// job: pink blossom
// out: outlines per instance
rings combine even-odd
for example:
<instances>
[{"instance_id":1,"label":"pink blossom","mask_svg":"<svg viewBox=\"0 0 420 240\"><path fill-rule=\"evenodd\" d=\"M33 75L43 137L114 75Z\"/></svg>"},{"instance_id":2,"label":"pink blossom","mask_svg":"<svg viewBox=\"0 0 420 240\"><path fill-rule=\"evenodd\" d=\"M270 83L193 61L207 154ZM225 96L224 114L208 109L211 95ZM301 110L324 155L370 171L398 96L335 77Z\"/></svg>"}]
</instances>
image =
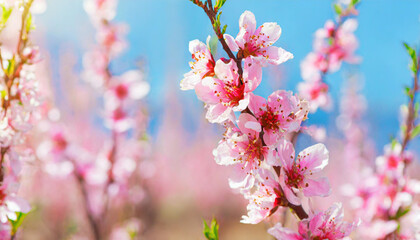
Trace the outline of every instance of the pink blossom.
<instances>
[{"instance_id":1,"label":"pink blossom","mask_svg":"<svg viewBox=\"0 0 420 240\"><path fill-rule=\"evenodd\" d=\"M260 169L257 178L260 181L256 185L257 190L244 194L245 198L249 200L249 204L247 206L248 216L243 216L241 222L251 224L256 224L262 221L271 215L277 209L279 201L280 195L280 187L278 181L276 181L276 175L270 171L266 169Z\"/></svg>"},{"instance_id":2,"label":"pink blossom","mask_svg":"<svg viewBox=\"0 0 420 240\"><path fill-rule=\"evenodd\" d=\"M318 126L314 125L311 125L303 129L303 132L307 134L312 137L315 141L320 142L325 142L325 141L327 137L326 129L323 127Z\"/></svg>"},{"instance_id":3,"label":"pink blossom","mask_svg":"<svg viewBox=\"0 0 420 240\"><path fill-rule=\"evenodd\" d=\"M84 3L84 7L85 11L89 14L96 23L100 23L100 20L103 19L109 21L113 19L115 17L118 0L85 0Z\"/></svg>"},{"instance_id":4,"label":"pink blossom","mask_svg":"<svg viewBox=\"0 0 420 240\"><path fill-rule=\"evenodd\" d=\"M230 60L228 63L224 63L223 60L217 60L215 68L215 73L218 78L208 77L205 78L195 86L195 90L199 99L206 103L208 108L206 118L213 123L215 122L220 123L230 119L234 111L242 111L248 106L250 94L261 82L261 69L253 63L249 68L244 68L243 80L239 78L238 69L234 60Z\"/></svg>"},{"instance_id":5,"label":"pink blossom","mask_svg":"<svg viewBox=\"0 0 420 240\"><path fill-rule=\"evenodd\" d=\"M298 131L303 120L307 119L308 107L308 102L301 100L290 92L279 90L270 95L267 100L251 93L249 108L254 114L264 130L264 135L263 137L265 144L270 145L276 144L280 138L291 132Z\"/></svg>"},{"instance_id":6,"label":"pink blossom","mask_svg":"<svg viewBox=\"0 0 420 240\"><path fill-rule=\"evenodd\" d=\"M312 82L317 81L321 81L322 79L322 73L324 73L328 71L329 65L327 60L324 55L319 53L314 52L310 52L304 59L301 63L300 65L302 78L306 81Z\"/></svg>"},{"instance_id":7,"label":"pink blossom","mask_svg":"<svg viewBox=\"0 0 420 240\"><path fill-rule=\"evenodd\" d=\"M150 86L145 80L144 82L144 77L142 72L138 70L130 70L125 73L121 76L112 78L105 94L105 98L106 104L118 106L122 102L128 99L137 100L141 99L147 95L150 90Z\"/></svg>"},{"instance_id":8,"label":"pink blossom","mask_svg":"<svg viewBox=\"0 0 420 240\"><path fill-rule=\"evenodd\" d=\"M111 234L110 240L130 240L137 239L139 236L140 231L142 226L140 221L136 219L130 219L122 226L118 227L114 229L113 230Z\"/></svg>"},{"instance_id":9,"label":"pink blossom","mask_svg":"<svg viewBox=\"0 0 420 240\"><path fill-rule=\"evenodd\" d=\"M293 144L284 139L278 146L278 150L282 164L280 179L280 184L288 200L295 205L300 205L300 200L296 195L297 192L301 190L306 197L319 196L327 197L330 193L330 186L327 178L311 179L312 174L319 172L328 164L328 151L323 144L317 144L305 149L298 154L297 159L295 159L295 153Z\"/></svg>"},{"instance_id":10,"label":"pink blossom","mask_svg":"<svg viewBox=\"0 0 420 240\"><path fill-rule=\"evenodd\" d=\"M358 47L358 43L357 39L354 34L354 32L357 28L357 19L348 19L339 26L337 26L331 21L327 21L323 29L318 30L315 35L314 47L315 51L328 57L327 62L327 69L320 69L320 71L324 72L328 71L333 72L337 71L340 67L343 60L349 63L357 63L360 59L353 54Z\"/></svg>"},{"instance_id":11,"label":"pink blossom","mask_svg":"<svg viewBox=\"0 0 420 240\"><path fill-rule=\"evenodd\" d=\"M329 88L327 84L321 81L308 81L306 82L302 82L298 84L298 89L300 96L308 101L309 101L310 107L310 112L314 112L320 107L324 109L328 110L332 107L330 94L329 96L328 91Z\"/></svg>"},{"instance_id":12,"label":"pink blossom","mask_svg":"<svg viewBox=\"0 0 420 240\"><path fill-rule=\"evenodd\" d=\"M338 51L333 52L332 57L353 64L360 62L360 57L354 55L354 53L358 47L358 41L354 33L358 26L357 20L353 18L348 18L350 19L345 20L342 25L338 29L336 35L336 44L340 47Z\"/></svg>"},{"instance_id":13,"label":"pink blossom","mask_svg":"<svg viewBox=\"0 0 420 240\"><path fill-rule=\"evenodd\" d=\"M277 223L275 226L269 229L268 228L268 233L274 237L278 240L304 240L307 238L305 238L299 234L289 229L282 227L282 225L281 223Z\"/></svg>"},{"instance_id":14,"label":"pink blossom","mask_svg":"<svg viewBox=\"0 0 420 240\"><path fill-rule=\"evenodd\" d=\"M28 63L29 64L33 64L37 63L42 60L41 55L40 57L39 47L35 46L30 46L32 47L26 47L23 51L23 55Z\"/></svg>"},{"instance_id":15,"label":"pink blossom","mask_svg":"<svg viewBox=\"0 0 420 240\"><path fill-rule=\"evenodd\" d=\"M184 75L184 79L181 82L181 89L184 90L194 89L194 88L203 78L208 77L213 77L215 74L214 70L215 66L215 62L211 53L208 46L198 40L194 40L189 42L189 50L192 55L194 62L189 63L192 70Z\"/></svg>"},{"instance_id":16,"label":"pink blossom","mask_svg":"<svg viewBox=\"0 0 420 240\"><path fill-rule=\"evenodd\" d=\"M125 132L131 128L132 128L134 123L133 120L122 106L118 106L117 108L113 109L111 108L106 110L106 114L107 114L105 121L105 125L109 128L115 130L115 131L120 133Z\"/></svg>"},{"instance_id":17,"label":"pink blossom","mask_svg":"<svg viewBox=\"0 0 420 240\"><path fill-rule=\"evenodd\" d=\"M302 220L299 224L298 234L284 227L279 223L274 226L267 231L278 240L312 240L323 239L334 240L343 239L349 236L360 223L348 223L343 221L343 211L341 203L335 203L326 211L315 214L311 216L307 219Z\"/></svg>"},{"instance_id":18,"label":"pink blossom","mask_svg":"<svg viewBox=\"0 0 420 240\"><path fill-rule=\"evenodd\" d=\"M127 31L127 26L123 24L112 24L114 25L107 24L103 24L98 28L98 32L96 37L97 41L100 45L102 47L108 52L109 52L111 56L116 56L122 52L127 46L127 44L123 38L120 36L124 35Z\"/></svg>"},{"instance_id":19,"label":"pink blossom","mask_svg":"<svg viewBox=\"0 0 420 240\"><path fill-rule=\"evenodd\" d=\"M109 59L107 55L103 51L99 50L95 50L85 54L83 57L84 72L82 74L82 79L91 84L95 87L98 88L104 85L108 76L106 70L109 63Z\"/></svg>"},{"instance_id":20,"label":"pink blossom","mask_svg":"<svg viewBox=\"0 0 420 240\"><path fill-rule=\"evenodd\" d=\"M307 219L302 220L299 224L299 233L307 239L330 239L328 240L342 239L350 235L359 224L359 222L348 223L343 221L344 214L341 203L334 203L327 211L321 212L314 215Z\"/></svg>"},{"instance_id":21,"label":"pink blossom","mask_svg":"<svg viewBox=\"0 0 420 240\"><path fill-rule=\"evenodd\" d=\"M405 151L401 157L401 153L402 149L401 144L397 143L394 145L389 145L385 146L385 152L384 156L380 156L376 159L376 163L377 169L379 173L386 173L394 175L401 175L406 164L412 161L413 155L408 152Z\"/></svg>"},{"instance_id":22,"label":"pink blossom","mask_svg":"<svg viewBox=\"0 0 420 240\"><path fill-rule=\"evenodd\" d=\"M17 220L17 215L15 214L19 212L23 213L27 213L30 211L30 207L28 203L24 199L17 196L15 192L16 187L12 186L17 184L11 176L5 178L2 185L0 188L0 222L4 224L11 220Z\"/></svg>"},{"instance_id":23,"label":"pink blossom","mask_svg":"<svg viewBox=\"0 0 420 240\"><path fill-rule=\"evenodd\" d=\"M257 120L252 115L244 113L239 116L238 125L239 128L233 127L229 127L223 139L219 143L218 147L213 152L216 162L221 165L237 165L236 171L239 173L238 179L231 179L231 186L241 188L239 187L247 188L252 187L256 172L261 165L264 159L268 161L274 161L270 158L274 157L274 149L263 145L259 135L261 131L261 126Z\"/></svg>"},{"instance_id":24,"label":"pink blossom","mask_svg":"<svg viewBox=\"0 0 420 240\"><path fill-rule=\"evenodd\" d=\"M393 232L397 229L398 225L398 224L395 220L387 221L386 221L378 219L370 222L363 222L363 225L358 230L358 234L363 237L369 239L382 239L386 237L389 234Z\"/></svg>"},{"instance_id":25,"label":"pink blossom","mask_svg":"<svg viewBox=\"0 0 420 240\"><path fill-rule=\"evenodd\" d=\"M294 58L292 54L279 47L272 46L279 38L281 34L281 27L275 23L265 23L256 30L256 20L254 14L249 11L245 11L241 16L239 22L240 31L235 39L231 36L225 33L224 37L230 49L238 53L239 58L251 58L252 62L260 63L263 66L269 63L278 65L288 60Z\"/></svg>"},{"instance_id":26,"label":"pink blossom","mask_svg":"<svg viewBox=\"0 0 420 240\"><path fill-rule=\"evenodd\" d=\"M10 234L12 230L12 228L9 222L5 223L0 222L0 239L3 240L10 240L11 238Z\"/></svg>"}]
</instances>

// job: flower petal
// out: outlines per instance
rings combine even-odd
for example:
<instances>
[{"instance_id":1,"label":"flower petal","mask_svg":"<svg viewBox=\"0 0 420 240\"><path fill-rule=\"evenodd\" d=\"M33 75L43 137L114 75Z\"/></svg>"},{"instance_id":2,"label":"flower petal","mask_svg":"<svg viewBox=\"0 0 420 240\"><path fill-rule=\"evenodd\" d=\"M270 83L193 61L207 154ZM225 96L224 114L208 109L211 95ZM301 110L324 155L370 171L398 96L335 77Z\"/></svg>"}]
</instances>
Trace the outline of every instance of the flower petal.
<instances>
[{"instance_id":1,"label":"flower petal","mask_svg":"<svg viewBox=\"0 0 420 240\"><path fill-rule=\"evenodd\" d=\"M236 52L240 51L239 50L239 46L237 44L235 40L232 36L228 34L224 34L224 38L227 44L231 51Z\"/></svg>"},{"instance_id":2,"label":"flower petal","mask_svg":"<svg viewBox=\"0 0 420 240\"><path fill-rule=\"evenodd\" d=\"M329 196L331 193L331 188L329 182L327 178L320 178L316 180L310 179L305 179L304 181L304 185L303 192L306 197L320 196L323 197Z\"/></svg>"}]
</instances>

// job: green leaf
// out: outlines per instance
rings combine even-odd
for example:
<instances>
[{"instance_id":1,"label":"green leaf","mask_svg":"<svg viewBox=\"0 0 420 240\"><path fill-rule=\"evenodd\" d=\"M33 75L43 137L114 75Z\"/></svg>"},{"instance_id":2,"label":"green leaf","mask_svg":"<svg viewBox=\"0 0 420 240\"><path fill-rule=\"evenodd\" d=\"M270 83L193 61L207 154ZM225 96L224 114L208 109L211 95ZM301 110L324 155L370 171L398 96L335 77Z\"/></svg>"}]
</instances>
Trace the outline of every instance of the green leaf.
<instances>
[{"instance_id":1,"label":"green leaf","mask_svg":"<svg viewBox=\"0 0 420 240\"><path fill-rule=\"evenodd\" d=\"M226 26L225 24L222 30L222 35L226 33L227 24Z\"/></svg>"},{"instance_id":2,"label":"green leaf","mask_svg":"<svg viewBox=\"0 0 420 240\"><path fill-rule=\"evenodd\" d=\"M410 210L410 208L406 208L406 209L399 208L395 216L390 219L392 219L397 220L407 214Z\"/></svg>"},{"instance_id":3,"label":"green leaf","mask_svg":"<svg viewBox=\"0 0 420 240\"><path fill-rule=\"evenodd\" d=\"M35 29L35 25L33 24L33 20L31 12L30 14L29 12L26 20L26 32L29 33L30 31Z\"/></svg>"},{"instance_id":4,"label":"green leaf","mask_svg":"<svg viewBox=\"0 0 420 240\"><path fill-rule=\"evenodd\" d=\"M216 220L216 219L213 218L210 227L208 226L205 220L203 220L203 234L205 235L206 239L211 240L219 240L218 232L219 228L219 226Z\"/></svg>"},{"instance_id":5,"label":"green leaf","mask_svg":"<svg viewBox=\"0 0 420 240\"><path fill-rule=\"evenodd\" d=\"M337 15L341 15L343 11L342 7L340 7L342 6L338 4L334 4L334 9Z\"/></svg>"},{"instance_id":6,"label":"green leaf","mask_svg":"<svg viewBox=\"0 0 420 240\"><path fill-rule=\"evenodd\" d=\"M354 6L360 2L360 0L352 0L351 5Z\"/></svg>"},{"instance_id":7,"label":"green leaf","mask_svg":"<svg viewBox=\"0 0 420 240\"><path fill-rule=\"evenodd\" d=\"M409 66L411 70L415 75L417 74L418 64L417 55L415 50L406 43L403 43L403 44L407 51L410 57L412 62L411 62Z\"/></svg>"},{"instance_id":8,"label":"green leaf","mask_svg":"<svg viewBox=\"0 0 420 240\"><path fill-rule=\"evenodd\" d=\"M13 8L6 8L4 5L0 5L2 10L0 22L0 30L4 29L5 25L6 27L6 22L7 22L12 12Z\"/></svg>"},{"instance_id":9,"label":"green leaf","mask_svg":"<svg viewBox=\"0 0 420 240\"><path fill-rule=\"evenodd\" d=\"M410 96L411 88L407 86L405 86L404 89L404 93L408 96Z\"/></svg>"},{"instance_id":10,"label":"green leaf","mask_svg":"<svg viewBox=\"0 0 420 240\"><path fill-rule=\"evenodd\" d=\"M420 125L417 125L411 132L411 139L413 139L420 134Z\"/></svg>"},{"instance_id":11,"label":"green leaf","mask_svg":"<svg viewBox=\"0 0 420 240\"><path fill-rule=\"evenodd\" d=\"M7 95L7 91L4 89L0 91L1 99L5 99L6 95Z\"/></svg>"},{"instance_id":12,"label":"green leaf","mask_svg":"<svg viewBox=\"0 0 420 240\"><path fill-rule=\"evenodd\" d=\"M6 73L9 77L13 75L15 70L15 61L14 56L12 59L8 60L6 61L8 61L8 65L6 69Z\"/></svg>"},{"instance_id":13,"label":"green leaf","mask_svg":"<svg viewBox=\"0 0 420 240\"><path fill-rule=\"evenodd\" d=\"M216 11L220 9L225 3L227 0L217 0L214 8L215 10Z\"/></svg>"},{"instance_id":14,"label":"green leaf","mask_svg":"<svg viewBox=\"0 0 420 240\"><path fill-rule=\"evenodd\" d=\"M407 129L407 126L405 125L401 125L400 130L401 128L401 132L405 133Z\"/></svg>"},{"instance_id":15,"label":"green leaf","mask_svg":"<svg viewBox=\"0 0 420 240\"><path fill-rule=\"evenodd\" d=\"M7 8L3 5L1 6L2 10L1 21L4 22L6 22L10 16L12 12L13 8Z\"/></svg>"},{"instance_id":16,"label":"green leaf","mask_svg":"<svg viewBox=\"0 0 420 240\"><path fill-rule=\"evenodd\" d=\"M218 37L215 35L214 35L209 39L208 44L208 46L212 55L215 55L217 53L218 41Z\"/></svg>"},{"instance_id":17,"label":"green leaf","mask_svg":"<svg viewBox=\"0 0 420 240\"><path fill-rule=\"evenodd\" d=\"M391 137L391 149L394 149L395 147L398 143L398 141L393 137Z\"/></svg>"},{"instance_id":18,"label":"green leaf","mask_svg":"<svg viewBox=\"0 0 420 240\"><path fill-rule=\"evenodd\" d=\"M19 227L20 227L28 213L16 212L17 219L14 221L9 219L10 224L11 222L12 228L12 236L15 235Z\"/></svg>"}]
</instances>

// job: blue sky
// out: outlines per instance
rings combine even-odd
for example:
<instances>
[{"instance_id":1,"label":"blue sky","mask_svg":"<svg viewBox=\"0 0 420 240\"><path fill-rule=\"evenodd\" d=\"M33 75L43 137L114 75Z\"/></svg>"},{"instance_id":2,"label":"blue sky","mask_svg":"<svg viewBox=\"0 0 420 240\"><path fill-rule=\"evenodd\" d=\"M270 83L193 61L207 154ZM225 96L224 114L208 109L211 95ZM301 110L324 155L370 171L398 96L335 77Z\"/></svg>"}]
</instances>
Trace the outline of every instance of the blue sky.
<instances>
[{"instance_id":1,"label":"blue sky","mask_svg":"<svg viewBox=\"0 0 420 240\"><path fill-rule=\"evenodd\" d=\"M120 0L116 21L126 22L130 27L128 38L130 48L113 66L113 71L117 74L134 67L137 60L146 59L148 76L152 89L147 101L151 110L152 120L151 132L155 133L159 126L161 113L166 103L166 96L170 93L179 95L183 102L198 109L202 107L193 92L182 92L177 88L182 75L189 70L190 55L188 51L188 41L195 39L205 40L212 31L209 21L201 9L186 0ZM400 104L406 101L402 90L404 85L410 84L411 78L407 67L408 58L402 46L403 41L420 46L420 0L362 0L360 8L359 27L356 33L361 45L357 52L363 59L362 65L350 68L359 72L366 83L363 92L367 98L369 106L367 118L371 126L370 130L379 147L387 142L390 135L396 132L398 127L397 115ZM294 54L295 58L283 65L284 75L280 79L285 82L282 86L292 91L300 80L299 63L312 48L312 39L314 31L323 26L326 20L333 18L332 1L320 0L228 0L223 9L222 22L228 25L227 32L235 36L238 30L238 20L241 13L247 9L255 13L258 25L267 22L277 22L282 28L282 36L276 45L281 46ZM42 45L48 49L51 55L56 79L58 82L58 54L64 49L72 49L79 59L87 49L94 44L93 29L82 7L82 0L49 0L48 12L37 17L38 30L43 41ZM264 74L264 83L257 91L260 95L268 96L271 84L278 85L278 78L273 78L268 74ZM327 81L331 84L333 96L337 97L343 76L343 71L329 76ZM329 122L330 118L324 112L311 117L313 122Z\"/></svg>"}]
</instances>

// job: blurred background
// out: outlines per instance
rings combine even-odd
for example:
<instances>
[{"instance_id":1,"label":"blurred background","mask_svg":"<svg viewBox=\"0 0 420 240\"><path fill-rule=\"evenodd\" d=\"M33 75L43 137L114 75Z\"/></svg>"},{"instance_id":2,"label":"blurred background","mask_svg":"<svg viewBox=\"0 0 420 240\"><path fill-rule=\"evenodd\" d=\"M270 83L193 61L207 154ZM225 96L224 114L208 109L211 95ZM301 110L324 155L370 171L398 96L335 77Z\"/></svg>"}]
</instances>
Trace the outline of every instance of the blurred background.
<instances>
[{"instance_id":1,"label":"blurred background","mask_svg":"<svg viewBox=\"0 0 420 240\"><path fill-rule=\"evenodd\" d=\"M220 138L221 129L206 122L204 118L203 106L193 91L183 92L178 87L184 73L189 71L188 63L192 59L187 47L190 40L198 39L204 42L208 36L213 34L209 20L203 11L187 0L120 0L115 21L125 23L129 28L127 39L129 47L111 66L111 71L117 75L138 66L145 71L152 90L144 101L150 119L147 130L151 143L151 158L157 162L156 174L149 181L153 209L149 209L154 222L146 232L145 239L202 239L202 219L209 219L213 216L220 220L222 239L269 239L264 224L255 225L244 225L239 223L241 215L245 214L245 201L229 189L227 180L228 170L215 164L211 152ZM393 0L370 0L361 2L358 18L359 26L355 33L361 45L356 53L363 59L360 65L343 65L342 70L327 77L334 101L334 108L328 113L321 111L309 116L309 123L325 127L329 137L340 138L340 133L334 124L339 112L338 98L344 85L345 76L350 73L358 75L361 91L367 101L367 109L364 119L368 128L368 136L373 139L376 152L382 152L382 148L399 129L399 106L407 101L402 89L412 81L408 66L408 58L402 42L420 45L420 1L414 0L397 1ZM262 84L257 88L256 93L266 97L273 91L279 89L296 90L297 83L301 81L299 63L312 49L313 33L327 21L333 18L332 1L288 0L228 0L223 8L222 23L228 25L227 32L236 37L239 17L243 11L250 10L256 15L258 25L267 22L277 22L282 28L282 35L276 44L293 53L294 59L277 67L270 67L264 71ZM36 17L37 28L36 39L49 65L49 74L58 106L67 100L59 98L60 94L66 94L66 81L70 76L63 76L63 68L71 62L71 71L78 74L83 70L82 55L95 44L94 30L80 0L47 0L47 11ZM42 226L29 220L27 233L35 234L26 239L53 239ZM418 150L420 145L419 140L411 143L411 149ZM303 139L299 144L307 146L308 139Z\"/></svg>"}]
</instances>

